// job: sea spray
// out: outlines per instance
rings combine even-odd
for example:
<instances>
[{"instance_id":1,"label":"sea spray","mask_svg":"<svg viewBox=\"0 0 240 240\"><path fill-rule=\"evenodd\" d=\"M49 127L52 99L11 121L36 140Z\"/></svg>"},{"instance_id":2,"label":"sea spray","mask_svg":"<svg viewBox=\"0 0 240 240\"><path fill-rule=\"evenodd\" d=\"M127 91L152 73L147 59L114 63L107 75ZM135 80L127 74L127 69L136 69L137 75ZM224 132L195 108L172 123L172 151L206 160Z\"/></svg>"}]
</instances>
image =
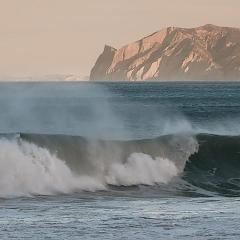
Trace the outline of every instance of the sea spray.
<instances>
[{"instance_id":1,"label":"sea spray","mask_svg":"<svg viewBox=\"0 0 240 240\"><path fill-rule=\"evenodd\" d=\"M146 154L140 153L132 153L129 157L125 163L115 163L111 165L107 176L106 177L106 183L113 185L124 186L141 185L139 184L148 185L152 185L160 183L168 183L173 177L177 176L179 172L175 164L171 161L166 158L162 158L158 157L154 159L150 156Z\"/></svg>"},{"instance_id":2,"label":"sea spray","mask_svg":"<svg viewBox=\"0 0 240 240\"><path fill-rule=\"evenodd\" d=\"M194 136L173 135L150 139L126 141L111 141L87 139L83 137L76 137L60 135L17 134L19 135L1 135L0 140L0 197L28 196L39 195L70 194L74 192L103 190L111 191L112 187L146 185L150 186L159 185L158 192L167 190L175 194L184 193L191 194L195 193L211 195L215 193L233 196L239 195L239 177L240 171L239 162L240 140L239 136L222 136L203 134Z\"/></svg>"},{"instance_id":3,"label":"sea spray","mask_svg":"<svg viewBox=\"0 0 240 240\"><path fill-rule=\"evenodd\" d=\"M168 136L150 140L124 141L111 141L95 140L95 141L80 137L21 134L19 135L1 137L0 142L0 197L17 196L42 195L49 195L63 193L70 193L82 191L108 190L110 185L121 186L144 185L167 184L177 175L181 174L190 155L196 151L196 142L193 137L183 136Z\"/></svg>"},{"instance_id":4,"label":"sea spray","mask_svg":"<svg viewBox=\"0 0 240 240\"><path fill-rule=\"evenodd\" d=\"M13 196L28 196L34 194L48 195L60 193L68 193L83 189L91 191L106 188L101 183L96 181L88 176L75 176L70 169L65 163L65 162L59 159L54 155L51 154L47 149L39 147L34 144L28 143L24 141L15 139L10 140L1 138L0 143L0 197Z\"/></svg>"}]
</instances>

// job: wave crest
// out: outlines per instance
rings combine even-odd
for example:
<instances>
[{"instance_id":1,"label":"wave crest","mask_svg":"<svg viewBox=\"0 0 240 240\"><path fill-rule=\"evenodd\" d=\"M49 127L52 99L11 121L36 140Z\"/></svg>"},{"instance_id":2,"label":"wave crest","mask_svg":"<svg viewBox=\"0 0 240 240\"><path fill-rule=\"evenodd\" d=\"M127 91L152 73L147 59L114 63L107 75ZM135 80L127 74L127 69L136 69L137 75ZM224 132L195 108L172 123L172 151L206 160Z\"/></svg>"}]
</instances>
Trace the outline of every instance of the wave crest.
<instances>
[{"instance_id":1,"label":"wave crest","mask_svg":"<svg viewBox=\"0 0 240 240\"><path fill-rule=\"evenodd\" d=\"M153 185L159 183L163 183L167 184L172 178L178 175L179 171L176 166L173 162L166 158L162 158L158 157L154 159L150 156L146 154L140 153L132 153L129 157L125 163L115 163L110 166L109 172L106 177L106 181L108 184L120 186L124 186L141 185L139 184L148 185Z\"/></svg>"},{"instance_id":2,"label":"wave crest","mask_svg":"<svg viewBox=\"0 0 240 240\"><path fill-rule=\"evenodd\" d=\"M0 139L0 197L39 195L50 195L60 193L70 193L83 190L89 191L104 190L108 189L108 185L123 186L144 185L167 184L184 169L185 164L189 156L193 153L193 149L183 149L183 147L189 148L190 139L185 137L177 138L163 138L155 140L121 141L116 141L88 140L81 137L37 135L27 135L22 134L11 136L5 136Z\"/></svg>"},{"instance_id":3,"label":"wave crest","mask_svg":"<svg viewBox=\"0 0 240 240\"><path fill-rule=\"evenodd\" d=\"M80 189L89 190L103 189L104 187L102 184L87 176L76 176L64 162L51 153L46 149L24 141L15 140L1 139L0 142L0 196L2 197L40 195L49 195L59 193L69 193Z\"/></svg>"},{"instance_id":4,"label":"wave crest","mask_svg":"<svg viewBox=\"0 0 240 240\"><path fill-rule=\"evenodd\" d=\"M112 190L112 186L122 186L126 187L140 185L161 185L157 190L161 192L163 188L173 191L177 194L188 192L204 192L208 194L219 194L229 196L240 196L240 164L239 160L240 144L240 137L208 135L204 134L195 137L179 135L162 136L158 138L152 139L125 141L117 141L95 140L72 136L20 134L3 136L0 139L0 196L23 196L45 194L68 193L80 191Z\"/></svg>"}]
</instances>

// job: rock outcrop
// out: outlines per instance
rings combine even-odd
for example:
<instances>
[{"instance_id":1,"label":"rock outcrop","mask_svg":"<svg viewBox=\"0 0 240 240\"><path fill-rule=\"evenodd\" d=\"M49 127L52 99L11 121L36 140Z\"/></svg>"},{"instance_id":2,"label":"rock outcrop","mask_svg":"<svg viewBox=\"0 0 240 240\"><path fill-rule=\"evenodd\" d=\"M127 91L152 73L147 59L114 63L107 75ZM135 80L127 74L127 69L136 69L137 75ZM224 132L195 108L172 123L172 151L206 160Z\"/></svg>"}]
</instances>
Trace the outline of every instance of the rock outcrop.
<instances>
[{"instance_id":1,"label":"rock outcrop","mask_svg":"<svg viewBox=\"0 0 240 240\"><path fill-rule=\"evenodd\" d=\"M118 50L109 46L105 46L103 53L99 57L91 72L90 80L127 80L131 81L146 80L240 80L240 29L224 27L220 27L208 24L204 26L192 29L172 27L166 28L162 30L133 43L126 45Z\"/></svg>"}]
</instances>

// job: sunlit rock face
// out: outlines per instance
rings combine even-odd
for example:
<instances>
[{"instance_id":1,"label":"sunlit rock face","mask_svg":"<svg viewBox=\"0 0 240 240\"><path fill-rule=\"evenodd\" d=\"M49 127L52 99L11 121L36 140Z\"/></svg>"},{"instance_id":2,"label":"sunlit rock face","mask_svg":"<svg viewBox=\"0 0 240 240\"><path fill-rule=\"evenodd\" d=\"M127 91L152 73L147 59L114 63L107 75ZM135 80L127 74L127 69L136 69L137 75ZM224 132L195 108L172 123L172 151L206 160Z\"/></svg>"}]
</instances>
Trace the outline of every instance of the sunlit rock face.
<instances>
[{"instance_id":1,"label":"sunlit rock face","mask_svg":"<svg viewBox=\"0 0 240 240\"><path fill-rule=\"evenodd\" d=\"M126 80L130 81L153 80L155 81L160 80L240 80L240 29L235 28L221 27L209 25L189 29L185 28L169 27L161 30L133 43L126 45L118 50L109 46L105 46L104 50L97 60L91 72L90 80Z\"/></svg>"}]
</instances>

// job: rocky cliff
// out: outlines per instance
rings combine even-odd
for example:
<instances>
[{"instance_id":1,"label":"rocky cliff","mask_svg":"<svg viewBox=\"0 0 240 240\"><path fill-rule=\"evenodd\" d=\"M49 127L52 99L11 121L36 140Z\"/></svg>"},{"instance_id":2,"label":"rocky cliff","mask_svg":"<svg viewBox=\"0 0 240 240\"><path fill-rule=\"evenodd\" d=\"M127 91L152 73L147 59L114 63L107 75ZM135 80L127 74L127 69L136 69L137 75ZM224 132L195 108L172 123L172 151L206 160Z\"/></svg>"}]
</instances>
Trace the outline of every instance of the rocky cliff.
<instances>
[{"instance_id":1,"label":"rocky cliff","mask_svg":"<svg viewBox=\"0 0 240 240\"><path fill-rule=\"evenodd\" d=\"M240 80L240 29L224 27L220 27L212 25L207 25L191 29L172 27L166 28L162 30L135 42L127 45L118 50L109 46L105 46L104 50L97 60L91 72L90 80L127 80L131 81L146 80Z\"/></svg>"}]
</instances>

